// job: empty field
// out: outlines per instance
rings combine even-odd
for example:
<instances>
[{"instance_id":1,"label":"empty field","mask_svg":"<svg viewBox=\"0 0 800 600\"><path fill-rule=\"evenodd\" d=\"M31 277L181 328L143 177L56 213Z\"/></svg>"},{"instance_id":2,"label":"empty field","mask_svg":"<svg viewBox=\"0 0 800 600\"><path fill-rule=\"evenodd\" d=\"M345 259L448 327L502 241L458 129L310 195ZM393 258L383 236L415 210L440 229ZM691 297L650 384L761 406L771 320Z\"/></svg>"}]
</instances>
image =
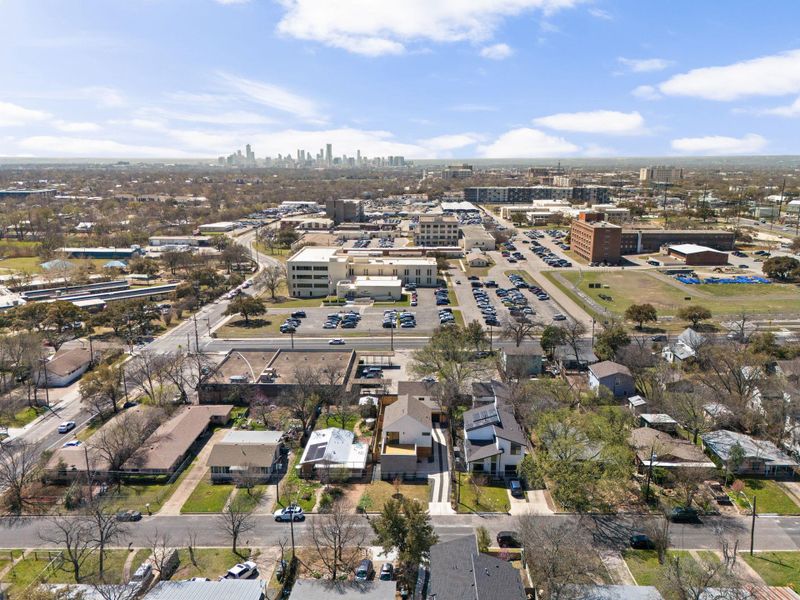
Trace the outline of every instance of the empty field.
<instances>
[{"instance_id":1,"label":"empty field","mask_svg":"<svg viewBox=\"0 0 800 600\"><path fill-rule=\"evenodd\" d=\"M800 290L797 286L785 284L752 285L744 284L710 284L688 285L643 271L571 271L557 272L571 285L566 290L574 292L570 287L576 287L599 305L620 315L633 303L651 303L661 315L673 315L684 305L702 305L708 307L714 315L731 315L743 311L760 314L794 313L800 301ZM601 288L590 288L589 284L601 283ZM601 298L600 294L607 296L612 300ZM556 273L547 274L552 278Z\"/></svg>"}]
</instances>

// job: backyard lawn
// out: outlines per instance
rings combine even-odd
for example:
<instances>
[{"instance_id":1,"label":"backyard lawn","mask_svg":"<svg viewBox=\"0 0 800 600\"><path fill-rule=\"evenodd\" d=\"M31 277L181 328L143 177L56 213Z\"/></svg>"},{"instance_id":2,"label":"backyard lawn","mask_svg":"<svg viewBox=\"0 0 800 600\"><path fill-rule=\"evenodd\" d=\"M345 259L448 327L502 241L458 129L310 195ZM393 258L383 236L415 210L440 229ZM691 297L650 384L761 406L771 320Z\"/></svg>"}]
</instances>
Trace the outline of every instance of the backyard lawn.
<instances>
[{"instance_id":1,"label":"backyard lawn","mask_svg":"<svg viewBox=\"0 0 800 600\"><path fill-rule=\"evenodd\" d=\"M800 593L800 552L765 552L752 555L742 553L742 557L765 581L769 586L789 586L796 592Z\"/></svg>"},{"instance_id":2,"label":"backyard lawn","mask_svg":"<svg viewBox=\"0 0 800 600\"><path fill-rule=\"evenodd\" d=\"M495 485L483 485L477 486L477 497L476 494L476 487L470 481L470 476L465 473L459 473L460 486L460 501L457 507L458 513L483 512L508 512L510 509L510 504L506 488L502 483Z\"/></svg>"},{"instance_id":3,"label":"backyard lawn","mask_svg":"<svg viewBox=\"0 0 800 600\"><path fill-rule=\"evenodd\" d=\"M657 552L653 550L637 550L629 549L624 552L624 558L638 586L658 586L660 579L660 574L663 566L659 564ZM669 558L678 558L682 561L694 561L688 551L669 551Z\"/></svg>"},{"instance_id":4,"label":"backyard lawn","mask_svg":"<svg viewBox=\"0 0 800 600\"><path fill-rule=\"evenodd\" d=\"M213 484L210 479L210 475L207 473L194 489L192 493L181 508L181 513L218 513L222 511L234 487L233 484Z\"/></svg>"},{"instance_id":5,"label":"backyard lawn","mask_svg":"<svg viewBox=\"0 0 800 600\"><path fill-rule=\"evenodd\" d=\"M344 426L338 414L333 413L329 414L323 412L318 418L316 422L315 429L324 429L330 427L342 428L350 431L354 431L354 427L361 417L356 413L349 413L344 416Z\"/></svg>"},{"instance_id":6,"label":"backyard lawn","mask_svg":"<svg viewBox=\"0 0 800 600\"><path fill-rule=\"evenodd\" d=\"M744 479L745 487L743 493L749 498L750 503L737 499L738 504L749 510L754 496L757 496L757 510L758 514L770 513L786 515L796 514L800 514L800 508L781 488L778 484L773 481L768 480L750 479Z\"/></svg>"},{"instance_id":7,"label":"backyard lawn","mask_svg":"<svg viewBox=\"0 0 800 600\"><path fill-rule=\"evenodd\" d=\"M393 497L396 492L393 483L386 481L381 481L370 484L364 492L359 502L359 506L369 512L376 512L381 510L387 501ZM418 501L426 506L430 498L430 483L410 484L405 483L400 485L399 493L405 498L410 498Z\"/></svg>"}]
</instances>

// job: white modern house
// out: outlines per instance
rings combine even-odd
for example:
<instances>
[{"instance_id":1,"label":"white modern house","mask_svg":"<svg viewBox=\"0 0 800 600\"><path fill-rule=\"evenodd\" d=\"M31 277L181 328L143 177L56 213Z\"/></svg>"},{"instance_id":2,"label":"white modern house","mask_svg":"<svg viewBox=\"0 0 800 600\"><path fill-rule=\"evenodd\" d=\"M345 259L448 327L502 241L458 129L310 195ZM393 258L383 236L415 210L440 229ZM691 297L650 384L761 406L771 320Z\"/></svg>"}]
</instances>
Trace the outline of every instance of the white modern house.
<instances>
[{"instance_id":1,"label":"white modern house","mask_svg":"<svg viewBox=\"0 0 800 600\"><path fill-rule=\"evenodd\" d=\"M432 409L419 400L404 395L385 408L383 414L381 453L381 477L391 479L400 476L410 477L417 475L417 462L426 461L432 453Z\"/></svg>"},{"instance_id":2,"label":"white modern house","mask_svg":"<svg viewBox=\"0 0 800 600\"><path fill-rule=\"evenodd\" d=\"M355 441L355 436L353 432L338 428L325 428L311 433L298 465L301 477L322 477L331 472L340 472L347 471L350 477L360 477L364 475L369 454L369 448L367 444Z\"/></svg>"},{"instance_id":3,"label":"white modern house","mask_svg":"<svg viewBox=\"0 0 800 600\"><path fill-rule=\"evenodd\" d=\"M480 405L464 413L463 417L464 427L464 451L468 470L473 473L482 473L494 478L515 477L517 466L527 452L527 440L525 434L510 409L496 402L486 405Z\"/></svg>"}]
</instances>

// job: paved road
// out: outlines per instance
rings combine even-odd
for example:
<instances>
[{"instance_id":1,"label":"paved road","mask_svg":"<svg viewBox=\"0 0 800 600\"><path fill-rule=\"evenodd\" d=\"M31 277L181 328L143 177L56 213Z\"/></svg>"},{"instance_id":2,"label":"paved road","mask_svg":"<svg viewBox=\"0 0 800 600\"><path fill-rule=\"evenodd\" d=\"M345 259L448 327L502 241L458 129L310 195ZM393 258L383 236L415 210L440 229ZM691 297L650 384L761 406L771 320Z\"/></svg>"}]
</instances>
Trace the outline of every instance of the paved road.
<instances>
[{"instance_id":1,"label":"paved road","mask_svg":"<svg viewBox=\"0 0 800 600\"><path fill-rule=\"evenodd\" d=\"M184 544L190 531L197 536L197 544L201 546L218 546L226 544L226 537L220 528L217 515L147 516L138 523L129 524L125 540L136 546L146 545L148 538L156 532L169 534L176 544ZM738 539L741 551L749 548L750 519L742 517L705 518L703 524L689 525L672 524L671 528L672 546L678 549L719 549L721 535ZM579 517L572 515L534 516L543 521L579 521L597 547L624 548L631 533L642 529L644 519L640 516ZM504 515L432 515L432 520L437 533L443 541L471 533L479 526L486 526L493 538L499 530L516 530L519 517ZM756 525L755 550L800 550L800 517L758 517ZM51 545L41 540L41 535L49 526L47 518L29 518L18 521L0 519L0 547L44 547ZM245 545L276 546L279 539L289 534L289 523L276 523L271 517L257 518L255 529L246 536ZM295 540L299 545L310 544L309 523L318 515L310 515L306 522L295 524ZM363 528L369 528L369 516L363 518Z\"/></svg>"}]
</instances>

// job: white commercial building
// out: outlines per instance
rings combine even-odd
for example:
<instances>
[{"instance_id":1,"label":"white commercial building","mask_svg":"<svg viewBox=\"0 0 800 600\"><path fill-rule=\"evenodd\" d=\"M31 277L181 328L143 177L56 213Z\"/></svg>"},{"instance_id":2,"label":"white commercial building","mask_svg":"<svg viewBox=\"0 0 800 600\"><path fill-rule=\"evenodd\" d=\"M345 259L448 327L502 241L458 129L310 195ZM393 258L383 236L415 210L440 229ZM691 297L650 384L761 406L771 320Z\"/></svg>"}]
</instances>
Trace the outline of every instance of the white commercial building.
<instances>
[{"instance_id":1,"label":"white commercial building","mask_svg":"<svg viewBox=\"0 0 800 600\"><path fill-rule=\"evenodd\" d=\"M221 233L228 232L233 230L237 227L237 223L233 222L213 222L215 223L203 224L199 226L199 231L202 233Z\"/></svg>"},{"instance_id":2,"label":"white commercial building","mask_svg":"<svg viewBox=\"0 0 800 600\"><path fill-rule=\"evenodd\" d=\"M476 249L487 251L494 250L496 242L494 237L481 225L466 225L461 227L462 237L460 241L462 246L466 252Z\"/></svg>"},{"instance_id":3,"label":"white commercial building","mask_svg":"<svg viewBox=\"0 0 800 600\"><path fill-rule=\"evenodd\" d=\"M395 278L402 284L413 283L420 286L435 286L437 279L436 259L432 257L385 257L378 253L342 253L339 248L307 246L301 249L287 260L287 284L290 295L296 297L321 297L337 293L339 281L357 285L352 290L343 285L342 290L358 292L359 287L362 291L371 287L383 294L393 289L397 285L384 283L388 279L362 279L360 286L357 278Z\"/></svg>"},{"instance_id":4,"label":"white commercial building","mask_svg":"<svg viewBox=\"0 0 800 600\"><path fill-rule=\"evenodd\" d=\"M437 214L433 215L424 215L420 216L414 232L414 244L418 246L437 247L450 247L458 245L459 229L459 222L456 217Z\"/></svg>"},{"instance_id":5,"label":"white commercial building","mask_svg":"<svg viewBox=\"0 0 800 600\"><path fill-rule=\"evenodd\" d=\"M399 278L390 276L358 276L350 280L342 280L336 283L336 292L338 298L345 298L352 299L362 297L366 297L378 300L400 300L402 296L402 282Z\"/></svg>"}]
</instances>

